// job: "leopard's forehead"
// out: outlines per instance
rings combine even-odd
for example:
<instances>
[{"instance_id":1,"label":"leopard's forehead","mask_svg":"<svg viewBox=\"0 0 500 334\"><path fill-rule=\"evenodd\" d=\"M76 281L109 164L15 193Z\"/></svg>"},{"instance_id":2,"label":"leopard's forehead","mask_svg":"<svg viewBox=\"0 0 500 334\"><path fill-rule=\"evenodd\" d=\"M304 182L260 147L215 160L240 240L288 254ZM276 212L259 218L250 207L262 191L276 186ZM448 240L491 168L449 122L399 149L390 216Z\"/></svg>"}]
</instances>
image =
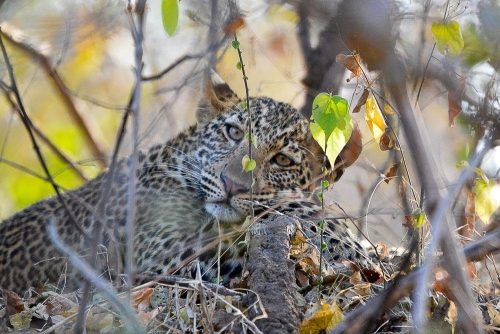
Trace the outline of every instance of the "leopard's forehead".
<instances>
[{"instance_id":1,"label":"leopard's forehead","mask_svg":"<svg viewBox=\"0 0 500 334\"><path fill-rule=\"evenodd\" d=\"M308 122L297 110L287 103L278 102L269 98L254 98L250 100L250 108L252 123L252 131L259 139L264 141L292 136L298 140L306 138ZM230 109L227 114L222 116L225 122L247 128L249 116L247 111L241 103Z\"/></svg>"}]
</instances>

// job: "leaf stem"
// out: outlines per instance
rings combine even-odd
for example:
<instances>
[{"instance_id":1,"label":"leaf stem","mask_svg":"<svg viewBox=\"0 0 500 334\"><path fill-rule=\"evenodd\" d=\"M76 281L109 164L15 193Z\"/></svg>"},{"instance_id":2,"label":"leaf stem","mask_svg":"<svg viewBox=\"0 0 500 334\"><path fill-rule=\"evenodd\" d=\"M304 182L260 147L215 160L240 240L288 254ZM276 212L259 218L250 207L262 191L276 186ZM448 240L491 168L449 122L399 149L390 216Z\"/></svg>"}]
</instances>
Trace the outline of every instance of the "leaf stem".
<instances>
[{"instance_id":1,"label":"leaf stem","mask_svg":"<svg viewBox=\"0 0 500 334\"><path fill-rule=\"evenodd\" d=\"M245 65L243 61L241 49L240 49L238 40L236 34L234 37L234 42L233 47L234 46L238 53L239 61L241 65L241 70L242 72L245 89L246 108L248 115L248 124L249 142L248 149L249 147L248 154L249 158L252 159L252 142L253 136L252 127L252 123L250 107L249 91L248 84L248 78L245 71ZM254 174L253 169L250 171L252 180L252 184L249 191L250 211L251 216L251 220L250 224L252 224L254 220L255 216L254 211L253 194L253 190Z\"/></svg>"}]
</instances>

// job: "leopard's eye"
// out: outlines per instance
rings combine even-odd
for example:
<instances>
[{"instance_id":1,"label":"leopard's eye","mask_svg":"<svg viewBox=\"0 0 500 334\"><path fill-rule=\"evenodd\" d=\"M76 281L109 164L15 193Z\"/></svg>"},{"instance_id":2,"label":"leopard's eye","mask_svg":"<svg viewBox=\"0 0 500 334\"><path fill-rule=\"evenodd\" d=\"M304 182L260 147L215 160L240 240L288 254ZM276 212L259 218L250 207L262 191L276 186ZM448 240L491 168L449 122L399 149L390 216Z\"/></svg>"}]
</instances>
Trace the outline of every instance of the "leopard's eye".
<instances>
[{"instance_id":1,"label":"leopard's eye","mask_svg":"<svg viewBox=\"0 0 500 334\"><path fill-rule=\"evenodd\" d=\"M239 141L244 137L245 133L239 128L235 126L230 124L226 124L226 130L227 136L231 139L235 141Z\"/></svg>"},{"instance_id":2,"label":"leopard's eye","mask_svg":"<svg viewBox=\"0 0 500 334\"><path fill-rule=\"evenodd\" d=\"M278 153L273 157L273 161L278 165L282 167L288 167L294 165L295 163L291 158L284 154L280 153Z\"/></svg>"}]
</instances>

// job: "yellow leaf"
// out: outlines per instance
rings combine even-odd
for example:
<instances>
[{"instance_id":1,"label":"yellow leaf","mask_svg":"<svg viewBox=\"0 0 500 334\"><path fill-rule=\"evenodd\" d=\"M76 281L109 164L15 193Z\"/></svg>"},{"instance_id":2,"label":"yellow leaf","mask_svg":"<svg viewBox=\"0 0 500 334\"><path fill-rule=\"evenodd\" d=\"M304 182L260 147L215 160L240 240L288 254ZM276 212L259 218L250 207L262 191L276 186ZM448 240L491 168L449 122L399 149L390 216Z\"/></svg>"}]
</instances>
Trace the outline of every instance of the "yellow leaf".
<instances>
[{"instance_id":1,"label":"yellow leaf","mask_svg":"<svg viewBox=\"0 0 500 334\"><path fill-rule=\"evenodd\" d=\"M317 123L310 123L310 130L313 137L318 143L325 153L331 165L334 165L337 157L346 145L348 141L351 136L353 129L352 121L350 121L342 131L340 128L334 128L326 143L326 149L325 146L325 133Z\"/></svg>"},{"instance_id":2,"label":"yellow leaf","mask_svg":"<svg viewBox=\"0 0 500 334\"><path fill-rule=\"evenodd\" d=\"M340 323L343 319L342 310L337 306L335 302L328 304L321 302L318 309L319 309L312 317L308 319L303 321L299 328L299 334L317 334L330 331Z\"/></svg>"},{"instance_id":3,"label":"yellow leaf","mask_svg":"<svg viewBox=\"0 0 500 334\"><path fill-rule=\"evenodd\" d=\"M461 32L459 23L455 21L451 20L446 22L442 21L437 21L432 24L431 30L436 40L437 46L439 51L443 54L447 53L452 56L456 56L460 54L464 47L464 41Z\"/></svg>"},{"instance_id":4,"label":"yellow leaf","mask_svg":"<svg viewBox=\"0 0 500 334\"><path fill-rule=\"evenodd\" d=\"M381 112L373 96L369 96L365 104L365 119L369 128L377 143L380 144L380 139L384 134L387 127Z\"/></svg>"},{"instance_id":5,"label":"yellow leaf","mask_svg":"<svg viewBox=\"0 0 500 334\"><path fill-rule=\"evenodd\" d=\"M477 179L472 190L475 195L475 201L476 213L484 223L488 223L491 216L496 210L500 205L500 184L493 181L486 182L482 179Z\"/></svg>"},{"instance_id":6,"label":"yellow leaf","mask_svg":"<svg viewBox=\"0 0 500 334\"><path fill-rule=\"evenodd\" d=\"M271 4L268 10L268 12L274 20L280 20L294 24L296 24L297 23L299 19L297 13L293 10L288 8L288 7L281 5L274 3L276 4Z\"/></svg>"}]
</instances>

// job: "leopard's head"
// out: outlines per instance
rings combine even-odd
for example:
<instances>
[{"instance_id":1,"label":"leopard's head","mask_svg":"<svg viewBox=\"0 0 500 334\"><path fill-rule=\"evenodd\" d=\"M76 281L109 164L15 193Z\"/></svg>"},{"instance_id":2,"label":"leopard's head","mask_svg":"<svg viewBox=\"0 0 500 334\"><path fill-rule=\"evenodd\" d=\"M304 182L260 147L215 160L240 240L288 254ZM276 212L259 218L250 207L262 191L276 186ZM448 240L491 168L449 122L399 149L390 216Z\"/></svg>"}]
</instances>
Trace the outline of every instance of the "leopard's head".
<instances>
[{"instance_id":1,"label":"leopard's head","mask_svg":"<svg viewBox=\"0 0 500 334\"><path fill-rule=\"evenodd\" d=\"M268 98L251 98L249 102L251 117L251 121L244 102L237 98L228 85L222 82L215 82L205 100L200 105L197 111L198 125L197 130L200 141L195 157L201 167L201 179L199 183L199 191L204 203L206 211L223 222L240 222L250 214L250 197L249 190L252 186L254 206L257 211L261 211L272 202L289 197L303 196L318 186L321 176L324 156L321 148L310 134L308 121L291 105ZM256 166L252 173L244 171L242 163L245 156L249 156L250 146ZM338 178L348 162L343 161L328 176L330 180ZM250 122L254 139L248 135Z\"/></svg>"}]
</instances>

